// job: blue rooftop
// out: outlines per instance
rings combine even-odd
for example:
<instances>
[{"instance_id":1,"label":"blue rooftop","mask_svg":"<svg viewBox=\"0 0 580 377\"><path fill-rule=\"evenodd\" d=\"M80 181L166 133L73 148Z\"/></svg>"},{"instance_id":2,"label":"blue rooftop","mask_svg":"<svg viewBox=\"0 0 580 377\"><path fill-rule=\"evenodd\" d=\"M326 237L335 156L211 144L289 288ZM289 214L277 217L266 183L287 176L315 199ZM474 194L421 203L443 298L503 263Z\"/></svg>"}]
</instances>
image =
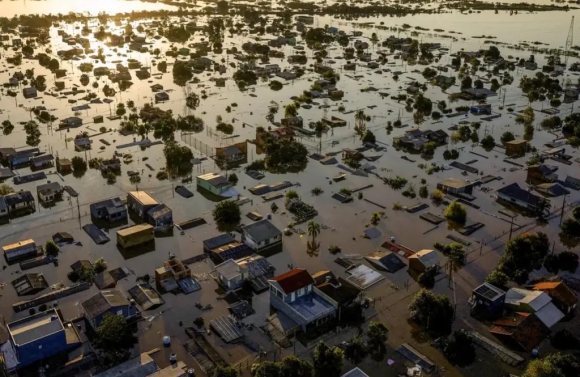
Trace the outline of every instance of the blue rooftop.
<instances>
[{"instance_id":1,"label":"blue rooftop","mask_svg":"<svg viewBox=\"0 0 580 377\"><path fill-rule=\"evenodd\" d=\"M335 310L334 306L315 293L312 292L304 296L298 298L294 301L287 304L305 319L308 321L311 321L317 318L325 316L331 313Z\"/></svg>"}]
</instances>

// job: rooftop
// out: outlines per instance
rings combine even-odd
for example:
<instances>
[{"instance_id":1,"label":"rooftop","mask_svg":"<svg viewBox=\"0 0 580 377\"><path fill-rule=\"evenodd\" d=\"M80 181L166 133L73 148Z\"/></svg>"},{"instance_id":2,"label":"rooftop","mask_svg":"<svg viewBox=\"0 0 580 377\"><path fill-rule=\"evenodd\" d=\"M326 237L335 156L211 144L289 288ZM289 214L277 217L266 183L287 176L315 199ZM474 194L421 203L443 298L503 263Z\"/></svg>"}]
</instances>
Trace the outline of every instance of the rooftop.
<instances>
[{"instance_id":1,"label":"rooftop","mask_svg":"<svg viewBox=\"0 0 580 377\"><path fill-rule=\"evenodd\" d=\"M35 243L33 239L28 239L26 240L20 241L15 243L3 246L2 248L4 252L11 251L9 250L29 245L34 246L35 246Z\"/></svg>"},{"instance_id":2,"label":"rooftop","mask_svg":"<svg viewBox=\"0 0 580 377\"><path fill-rule=\"evenodd\" d=\"M215 187L217 187L226 186L230 184L226 178L220 174L214 173L208 173L203 175L197 176L197 180L202 180L207 182L211 185Z\"/></svg>"},{"instance_id":3,"label":"rooftop","mask_svg":"<svg viewBox=\"0 0 580 377\"><path fill-rule=\"evenodd\" d=\"M157 371L157 366L152 358L146 353L142 353L141 355L100 373L93 377L146 377L150 376Z\"/></svg>"},{"instance_id":4,"label":"rooftop","mask_svg":"<svg viewBox=\"0 0 580 377\"><path fill-rule=\"evenodd\" d=\"M461 179L453 178L448 178L450 179L446 179L439 183L441 184L441 185L453 188L461 188L470 185L471 183Z\"/></svg>"},{"instance_id":5,"label":"rooftop","mask_svg":"<svg viewBox=\"0 0 580 377\"><path fill-rule=\"evenodd\" d=\"M235 238L230 234L229 233L225 233L218 236L207 239L203 241L204 247L211 250L212 249L218 248L225 245L235 242Z\"/></svg>"},{"instance_id":6,"label":"rooftop","mask_svg":"<svg viewBox=\"0 0 580 377\"><path fill-rule=\"evenodd\" d=\"M495 322L490 331L494 334L502 336L508 336L516 343L526 351L530 351L536 347L545 337L548 333L548 330L534 314L526 313L516 312Z\"/></svg>"},{"instance_id":7,"label":"rooftop","mask_svg":"<svg viewBox=\"0 0 580 377\"><path fill-rule=\"evenodd\" d=\"M144 191L132 191L128 194L132 197L138 202L142 205L146 206L159 204L156 200L147 193Z\"/></svg>"},{"instance_id":8,"label":"rooftop","mask_svg":"<svg viewBox=\"0 0 580 377\"><path fill-rule=\"evenodd\" d=\"M493 301L506 294L504 291L488 283L484 282L483 284L478 287L474 289L473 293L477 294L490 300Z\"/></svg>"},{"instance_id":9,"label":"rooftop","mask_svg":"<svg viewBox=\"0 0 580 377\"><path fill-rule=\"evenodd\" d=\"M419 251L413 255L408 258L411 259L418 259L424 266L428 268L431 267L438 265L439 261L439 257L435 251L427 249L424 249Z\"/></svg>"},{"instance_id":10,"label":"rooftop","mask_svg":"<svg viewBox=\"0 0 580 377\"><path fill-rule=\"evenodd\" d=\"M215 267L216 271L226 279L231 280L240 275L240 267L236 261L232 259L230 259L220 264Z\"/></svg>"},{"instance_id":11,"label":"rooftop","mask_svg":"<svg viewBox=\"0 0 580 377\"><path fill-rule=\"evenodd\" d=\"M507 196L513 198L517 199L531 205L537 205L542 198L528 191L523 189L515 182L496 191Z\"/></svg>"},{"instance_id":12,"label":"rooftop","mask_svg":"<svg viewBox=\"0 0 580 377\"><path fill-rule=\"evenodd\" d=\"M277 228L267 219L264 219L242 227L242 231L247 234L257 243L265 241L277 236L281 236L282 232Z\"/></svg>"},{"instance_id":13,"label":"rooftop","mask_svg":"<svg viewBox=\"0 0 580 377\"><path fill-rule=\"evenodd\" d=\"M298 268L287 272L270 279L270 282L274 282L285 294L289 294L307 286L314 284L314 280L310 274L304 269L298 269Z\"/></svg>"},{"instance_id":14,"label":"rooftop","mask_svg":"<svg viewBox=\"0 0 580 377\"><path fill-rule=\"evenodd\" d=\"M335 310L334 306L322 297L313 292L310 293L297 298L292 302L287 304L297 312L305 319L308 321L327 315Z\"/></svg>"},{"instance_id":15,"label":"rooftop","mask_svg":"<svg viewBox=\"0 0 580 377\"><path fill-rule=\"evenodd\" d=\"M569 288L568 286L561 281L557 282L549 282L539 283L534 286L534 290L542 291L546 292L555 300L570 306L576 305L578 303L578 299L576 293Z\"/></svg>"},{"instance_id":16,"label":"rooftop","mask_svg":"<svg viewBox=\"0 0 580 377\"><path fill-rule=\"evenodd\" d=\"M116 289L101 291L92 297L81 303L82 306L87 316L91 319L93 319L104 313L108 310L112 308L120 306L129 305L129 301L127 299L120 291Z\"/></svg>"},{"instance_id":17,"label":"rooftop","mask_svg":"<svg viewBox=\"0 0 580 377\"><path fill-rule=\"evenodd\" d=\"M149 224L138 224L140 225L136 225L117 231L117 235L123 237L129 236L136 233L147 230L153 230L153 226Z\"/></svg>"},{"instance_id":18,"label":"rooftop","mask_svg":"<svg viewBox=\"0 0 580 377\"><path fill-rule=\"evenodd\" d=\"M551 299L546 293L539 291L533 291L524 289L516 288L512 288L507 291L505 303L513 305L527 305L535 311L540 310L544 306L550 303Z\"/></svg>"},{"instance_id":19,"label":"rooftop","mask_svg":"<svg viewBox=\"0 0 580 377\"><path fill-rule=\"evenodd\" d=\"M8 329L16 346L21 346L28 343L41 339L50 335L64 330L64 327L56 309L52 309L8 324Z\"/></svg>"}]
</instances>

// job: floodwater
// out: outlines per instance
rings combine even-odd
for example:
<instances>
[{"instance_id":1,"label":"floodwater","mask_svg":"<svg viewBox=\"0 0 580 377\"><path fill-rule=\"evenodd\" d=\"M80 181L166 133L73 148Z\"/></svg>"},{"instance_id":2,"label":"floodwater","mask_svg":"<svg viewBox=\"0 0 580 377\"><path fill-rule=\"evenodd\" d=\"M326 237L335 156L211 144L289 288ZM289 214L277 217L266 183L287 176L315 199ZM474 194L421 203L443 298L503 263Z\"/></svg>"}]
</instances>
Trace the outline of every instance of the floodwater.
<instances>
[{"instance_id":1,"label":"floodwater","mask_svg":"<svg viewBox=\"0 0 580 377\"><path fill-rule=\"evenodd\" d=\"M174 10L174 7L159 3L123 0L104 0L88 2L84 0L46 0L42 1L20 0L2 1L0 15L4 17L32 14L67 14L71 12L89 15L96 15L101 12L106 12L112 14L136 11Z\"/></svg>"},{"instance_id":2,"label":"floodwater","mask_svg":"<svg viewBox=\"0 0 580 377\"><path fill-rule=\"evenodd\" d=\"M137 276L153 272L171 253L183 259L202 253L202 240L218 234L210 214L214 204L195 191L195 183L187 185L196 195L188 200L175 194L173 189L180 181L159 181L154 176L164 166L163 145L158 145L142 150L136 147L116 149L116 145L132 142L137 136L123 136L116 132L119 122L106 119L104 124L92 124L92 116L113 113L118 104L132 100L138 108L152 101L151 85L159 82L170 95L170 101L157 105L176 114L194 114L205 120L206 128L198 134L176 135L177 139L195 145L194 138L211 149L193 149L197 157L212 157L212 148L254 138L256 126L271 126L266 119L268 107L275 103L281 106L276 121L283 117L283 106L309 88L319 76L308 71L301 79L288 82L281 91L271 91L265 81L241 92L230 78L235 71L228 63L239 64L224 50L258 38L248 34L230 36L226 33L223 54L209 53L209 59L226 62L226 88L218 88L210 79L221 75L210 71L195 76L200 82L181 88L172 82L171 72L142 81L134 77L131 89L113 96L114 103L92 105L78 115L84 119L85 125L66 133L41 124L41 150L62 157L85 156L74 150L71 139L79 132L88 131L94 143L86 157L111 157L115 151L132 154L132 161L123 165L121 176L110 186L96 170L90 170L81 178L54 174L54 168L48 169L49 179L74 188L79 194L78 200L67 197L51 209L39 207L37 213L0 226L0 246L33 237L39 245L59 231L70 231L84 246L66 246L59 257L59 266L36 267L32 272L42 272L50 284L67 283L66 274L75 260L105 258L110 268L127 267L134 273L119 285L124 291L132 286ZM296 189L304 201L313 204L320 213L315 220L325 226L318 239L322 245L317 253L307 253L307 237L295 234L284 239L284 251L269 258L279 274L291 266L307 268L311 272L328 268L343 276L347 276L327 250L332 243L342 248L342 254L360 257L379 248L386 237L395 236L398 242L416 250L432 247L434 242L446 242L447 235L456 233L442 223L437 229L414 214L392 211L395 201L409 206L422 202L428 203L430 212L441 214L444 207L436 207L426 199L409 199L385 185L378 178L348 175L345 181L334 184L330 178L338 174L340 169L310 160L307 169L299 174L267 175L262 181L253 180L240 169L234 169L240 179L236 190L254 201L241 207L243 216L253 210L267 216L271 203L249 193L247 189L260 183L271 184L285 180L300 184ZM361 146L353 131L355 110L362 109L372 118L367 124L385 150L366 152L381 157L373 163L379 176L404 176L418 190L424 178L430 192L444 178L462 178L460 170L452 169L429 175L418 164L445 164L442 155L445 147L438 148L432 161L423 161L419 155L407 155L413 162L401 159L402 153L391 147L392 139L414 126L412 113L390 98L404 92L409 82L425 81L420 73L425 66L410 66L392 58L383 68L402 72L396 82L389 72L378 73L360 65L355 72L343 71L342 47L329 47L328 63L342 72L337 87L345 92L343 101L316 99L311 109L298 110L306 123L334 115L347 121L349 126L335 129L322 138L322 153L336 153L339 160L341 149ZM565 42L570 18L576 12L509 15L501 13L422 15L397 18L372 18L367 20L393 27L408 24L432 29L418 35L425 41L438 41L453 52L487 48L482 39L470 38L481 35L496 36L498 41L514 44L523 41L539 41L557 47ZM90 222L88 204L101 199L126 195L127 190L138 189L150 191L154 197L172 208L175 223L203 216L210 224L168 237L156 239L155 250L127 260L115 246L115 229L110 230L111 243L98 246L79 227ZM451 146L461 150L459 160L479 169L483 175L501 176L504 180L489 182L490 194L476 189L474 202L482 209L468 208L468 223L481 222L486 226L469 237L470 260L476 260L481 242L496 248L497 237L510 229L492 195L493 191L515 181L525 186L525 170L506 163L501 148L488 153L469 142ZM216 284L205 275L213 268L211 262L202 262L191 266L202 282L203 289L186 297L165 295L166 305L147 314L156 316L151 329L141 329L149 340L141 345L143 350L158 347L162 335L183 336L179 321L188 327L197 316L203 315L206 321L227 313L227 303L215 301ZM3 60L0 64L0 81L5 81L15 72L33 68L36 75L46 75L48 89L36 99L24 99L20 92L16 98L1 94L0 99L0 121L8 119L17 126L11 136L0 135L0 147L25 147L25 134L21 123L31 119L30 108L42 105L60 119L74 115L72 107L86 103L81 95L53 96L56 78L33 60L23 60L21 67L12 67ZM517 137L523 135L523 126L515 124L515 117L506 108L522 111L528 104L517 85L521 77L536 72L519 69L510 73L515 79L513 84L505 86L499 96L487 100L501 117L489 122L482 122L479 137L489 132L498 142L503 131L511 130ZM61 62L61 67L69 70L64 80L67 92L74 87L103 96L102 87L110 81L89 74L91 83L85 87L80 84L78 64L91 58ZM114 68L116 62L137 59L144 65L154 67L158 61L167 60L171 71L172 58L156 58L150 54L103 46L107 66ZM384 274L386 281L368 290L370 297L385 296L411 280L405 270L394 274ZM346 31L363 30L363 40L376 32L382 41L393 32L372 28L363 28L328 16L316 20L317 26L332 25ZM341 204L330 197L342 187L355 188L370 184L374 186L362 191L364 198L385 208L357 198L352 203ZM20 273L18 266L10 266L0 272L0 283L7 283L2 292L2 302L11 303L18 299L9 283ZM90 291L59 300L66 319L79 314L79 302L97 290L94 286ZM429 119L419 126L423 129L447 129L461 122L479 121L476 115L434 121ZM373 212L384 211L386 215L377 226L382 235L372 241L361 237ZM69 48L57 34L58 28L77 35L79 25L62 25L50 29L52 52ZM490 262L473 263L466 272L470 282L481 282L494 265ZM253 297L258 313L246 320L260 326L267 316L268 293ZM225 345L213 337L213 341L230 363L240 359L246 351L243 346ZM218 114L234 125L234 138L224 139L214 131ZM449 94L460 90L456 85L443 94L440 88L429 86L425 95L435 101L446 99ZM185 95L190 92L206 96L195 111L185 108ZM556 136L537 129L532 142L539 150ZM219 170L210 158L194 168L193 176ZM552 162L560 168L557 172L562 180L568 174L579 177L577 163L569 166ZM272 214L272 222L282 230L293 220L287 213ZM174 44L150 38L149 50L159 48L162 56ZM532 52L499 46L503 54L527 58ZM384 125L399 118L408 127L387 133ZM8 322L27 313L14 314L8 305L2 305L0 312ZM192 304L197 301L214 304L214 311L201 314ZM142 182L137 185L130 184L127 170L141 171ZM318 149L318 140L304 137L302 141L312 153ZM38 181L14 187L36 192ZM562 116L574 110L571 104L564 104L559 107ZM248 336L265 345L270 343L256 332ZM248 161L260 158L250 143ZM287 60L271 58L270 62L288 68ZM545 227L552 235L557 228L557 219ZM309 192L316 186L325 192L316 198ZM520 226L533 220L519 216L515 222ZM567 200L570 204L579 200L578 193L574 192ZM117 33L124 27L109 23L109 29ZM559 208L561 198L552 200L552 211ZM439 65L449 64L449 55L442 55ZM188 43L199 42L205 37L198 33ZM283 46L286 56L294 53L293 46ZM532 104L536 110L549 106L547 102ZM31 173L28 168L18 170L19 176ZM545 115L536 111L536 125ZM463 101L452 103L452 107L471 104ZM540 67L544 61L544 56L535 56ZM91 38L91 47L96 50L100 45ZM96 30L98 22L93 20L88 26ZM471 174L464 179L476 180L478 176ZM305 48L311 65L312 52ZM380 49L379 45L369 48L373 53ZM578 77L571 74L567 78L576 82ZM339 104L345 107L345 113L338 112ZM383 98L377 92L386 92L390 96ZM131 2L135 6L155 5ZM576 150L566 149L576 158ZM100 134L102 125L109 131ZM37 3L46 6L54 1ZM440 35L455 36L454 40ZM96 80L98 89L91 87ZM198 25L206 21L200 17Z\"/></svg>"}]
</instances>

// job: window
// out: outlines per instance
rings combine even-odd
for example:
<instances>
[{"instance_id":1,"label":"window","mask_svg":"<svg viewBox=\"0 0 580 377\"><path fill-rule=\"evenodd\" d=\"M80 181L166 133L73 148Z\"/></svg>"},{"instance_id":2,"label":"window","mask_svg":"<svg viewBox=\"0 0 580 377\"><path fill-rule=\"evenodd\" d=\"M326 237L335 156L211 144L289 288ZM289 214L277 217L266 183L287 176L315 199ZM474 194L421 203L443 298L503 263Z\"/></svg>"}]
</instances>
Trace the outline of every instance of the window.
<instances>
[{"instance_id":1,"label":"window","mask_svg":"<svg viewBox=\"0 0 580 377\"><path fill-rule=\"evenodd\" d=\"M298 290L297 295L299 297L303 296L306 292L306 289L304 288L302 288Z\"/></svg>"},{"instance_id":2,"label":"window","mask_svg":"<svg viewBox=\"0 0 580 377\"><path fill-rule=\"evenodd\" d=\"M119 315L123 315L123 310L121 309L119 309L116 314Z\"/></svg>"}]
</instances>

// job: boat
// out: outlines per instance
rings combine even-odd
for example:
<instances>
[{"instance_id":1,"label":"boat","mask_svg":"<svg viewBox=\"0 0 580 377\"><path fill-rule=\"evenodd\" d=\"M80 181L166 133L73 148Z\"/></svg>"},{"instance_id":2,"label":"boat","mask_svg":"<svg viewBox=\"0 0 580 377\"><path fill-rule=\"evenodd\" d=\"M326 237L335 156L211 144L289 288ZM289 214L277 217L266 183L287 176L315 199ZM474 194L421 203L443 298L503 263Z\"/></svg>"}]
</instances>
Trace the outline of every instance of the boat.
<instances>
[{"instance_id":1,"label":"boat","mask_svg":"<svg viewBox=\"0 0 580 377\"><path fill-rule=\"evenodd\" d=\"M346 173L344 172L342 172L332 178L334 182L335 181L336 182L344 180L346 176Z\"/></svg>"}]
</instances>

